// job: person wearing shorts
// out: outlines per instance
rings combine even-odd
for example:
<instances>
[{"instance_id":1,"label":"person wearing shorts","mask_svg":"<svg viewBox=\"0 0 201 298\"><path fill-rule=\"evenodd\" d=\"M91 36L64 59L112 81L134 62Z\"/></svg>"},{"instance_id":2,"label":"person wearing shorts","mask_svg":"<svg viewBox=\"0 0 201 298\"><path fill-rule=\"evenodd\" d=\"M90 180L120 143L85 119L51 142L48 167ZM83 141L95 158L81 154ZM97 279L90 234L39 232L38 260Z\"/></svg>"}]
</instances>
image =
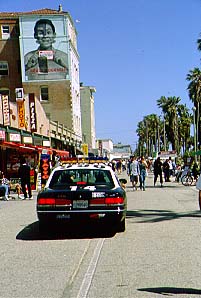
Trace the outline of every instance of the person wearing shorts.
<instances>
[{"instance_id":1,"label":"person wearing shorts","mask_svg":"<svg viewBox=\"0 0 201 298\"><path fill-rule=\"evenodd\" d=\"M130 180L132 184L133 190L137 190L137 186L139 173L139 166L138 161L137 161L135 156L133 156L131 160L130 167Z\"/></svg>"}]
</instances>

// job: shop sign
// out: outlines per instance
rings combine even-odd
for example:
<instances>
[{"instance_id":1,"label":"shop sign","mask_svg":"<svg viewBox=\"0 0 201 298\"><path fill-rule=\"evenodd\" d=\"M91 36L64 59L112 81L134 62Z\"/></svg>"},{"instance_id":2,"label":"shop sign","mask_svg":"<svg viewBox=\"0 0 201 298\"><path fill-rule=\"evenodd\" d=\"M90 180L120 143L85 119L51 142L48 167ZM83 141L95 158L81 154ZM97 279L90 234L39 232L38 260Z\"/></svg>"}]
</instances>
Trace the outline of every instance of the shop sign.
<instances>
[{"instance_id":1,"label":"shop sign","mask_svg":"<svg viewBox=\"0 0 201 298\"><path fill-rule=\"evenodd\" d=\"M88 156L88 144L82 144L82 150L84 155L87 156Z\"/></svg>"},{"instance_id":2,"label":"shop sign","mask_svg":"<svg viewBox=\"0 0 201 298\"><path fill-rule=\"evenodd\" d=\"M6 137L5 136L5 131L4 130L0 130L0 141L5 141Z\"/></svg>"},{"instance_id":3,"label":"shop sign","mask_svg":"<svg viewBox=\"0 0 201 298\"><path fill-rule=\"evenodd\" d=\"M10 133L9 136L9 140L13 142L21 142L21 138L20 134L14 133Z\"/></svg>"},{"instance_id":4,"label":"shop sign","mask_svg":"<svg viewBox=\"0 0 201 298\"><path fill-rule=\"evenodd\" d=\"M30 116L30 128L31 132L37 132L37 127L36 112L35 98L33 93L30 93L29 96L29 100Z\"/></svg>"},{"instance_id":5,"label":"shop sign","mask_svg":"<svg viewBox=\"0 0 201 298\"><path fill-rule=\"evenodd\" d=\"M18 124L20 129L24 128L25 126L25 113L24 102L17 102L18 112Z\"/></svg>"},{"instance_id":6,"label":"shop sign","mask_svg":"<svg viewBox=\"0 0 201 298\"><path fill-rule=\"evenodd\" d=\"M10 111L9 104L8 95L1 95L2 101L3 117L3 123L5 126L9 126L10 124Z\"/></svg>"},{"instance_id":7,"label":"shop sign","mask_svg":"<svg viewBox=\"0 0 201 298\"><path fill-rule=\"evenodd\" d=\"M37 176L37 185L36 186L38 191L40 191L42 187L41 186L41 173L38 173Z\"/></svg>"},{"instance_id":8,"label":"shop sign","mask_svg":"<svg viewBox=\"0 0 201 298\"><path fill-rule=\"evenodd\" d=\"M50 173L50 155L48 154L41 154L40 165L41 177L41 181L42 185L44 185L49 177Z\"/></svg>"},{"instance_id":9,"label":"shop sign","mask_svg":"<svg viewBox=\"0 0 201 298\"><path fill-rule=\"evenodd\" d=\"M34 145L38 146L42 146L42 140L43 139L39 138L34 137Z\"/></svg>"},{"instance_id":10,"label":"shop sign","mask_svg":"<svg viewBox=\"0 0 201 298\"><path fill-rule=\"evenodd\" d=\"M15 90L16 98L16 102L20 102L24 101L24 97L23 99L24 95L23 88L16 88Z\"/></svg>"},{"instance_id":11,"label":"shop sign","mask_svg":"<svg viewBox=\"0 0 201 298\"><path fill-rule=\"evenodd\" d=\"M43 146L48 147L50 147L50 141L48 140L43 140Z\"/></svg>"},{"instance_id":12,"label":"shop sign","mask_svg":"<svg viewBox=\"0 0 201 298\"><path fill-rule=\"evenodd\" d=\"M32 144L33 142L32 137L30 136L24 136L23 139L23 143L26 144Z\"/></svg>"},{"instance_id":13,"label":"shop sign","mask_svg":"<svg viewBox=\"0 0 201 298\"><path fill-rule=\"evenodd\" d=\"M168 157L173 157L173 158L177 157L177 153L176 150L171 150L173 151L160 151L158 154L159 157L165 159L170 158Z\"/></svg>"}]
</instances>

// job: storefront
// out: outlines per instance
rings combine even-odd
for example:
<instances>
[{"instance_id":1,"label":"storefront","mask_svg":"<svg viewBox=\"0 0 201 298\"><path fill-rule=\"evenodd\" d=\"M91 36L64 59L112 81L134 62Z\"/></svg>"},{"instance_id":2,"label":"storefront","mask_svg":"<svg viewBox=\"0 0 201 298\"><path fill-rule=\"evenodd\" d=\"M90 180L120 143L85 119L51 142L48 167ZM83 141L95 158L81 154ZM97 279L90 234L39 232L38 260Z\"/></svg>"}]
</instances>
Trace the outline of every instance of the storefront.
<instances>
[{"instance_id":1,"label":"storefront","mask_svg":"<svg viewBox=\"0 0 201 298\"><path fill-rule=\"evenodd\" d=\"M18 171L20 164L20 160L22 156L25 158L31 169L31 181L32 189L36 188L38 183L36 178L39 172L41 175L41 181L43 178L44 181L48 178L50 173L49 168L51 169L54 165L55 157L61 161L64 161L71 157L75 155L71 152L74 148L73 144L70 146L66 144L61 140L57 140L53 138L53 140L48 137L37 134L32 134L27 131L23 131L19 129L15 129L0 127L0 171L3 172L8 179L13 178L18 178ZM49 165L48 168L48 173L44 172L45 170L46 164L43 165L43 170L41 168L41 161L43 164L46 156L48 156ZM42 171L43 173L46 176L42 177L42 175Z\"/></svg>"}]
</instances>

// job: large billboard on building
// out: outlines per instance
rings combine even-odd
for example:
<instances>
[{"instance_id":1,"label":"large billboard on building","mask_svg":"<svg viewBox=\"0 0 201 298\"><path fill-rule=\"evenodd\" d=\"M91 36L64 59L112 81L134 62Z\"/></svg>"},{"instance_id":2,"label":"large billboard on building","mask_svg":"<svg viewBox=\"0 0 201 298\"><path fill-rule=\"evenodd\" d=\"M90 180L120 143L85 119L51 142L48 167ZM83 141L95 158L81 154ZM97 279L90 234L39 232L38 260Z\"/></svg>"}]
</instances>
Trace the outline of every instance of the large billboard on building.
<instances>
[{"instance_id":1,"label":"large billboard on building","mask_svg":"<svg viewBox=\"0 0 201 298\"><path fill-rule=\"evenodd\" d=\"M64 16L44 15L46 16L24 16L20 17L20 50L21 56L22 78L22 82L37 81L57 80L68 79L69 77L69 58L68 60L69 48L67 34L67 28Z\"/></svg>"}]
</instances>

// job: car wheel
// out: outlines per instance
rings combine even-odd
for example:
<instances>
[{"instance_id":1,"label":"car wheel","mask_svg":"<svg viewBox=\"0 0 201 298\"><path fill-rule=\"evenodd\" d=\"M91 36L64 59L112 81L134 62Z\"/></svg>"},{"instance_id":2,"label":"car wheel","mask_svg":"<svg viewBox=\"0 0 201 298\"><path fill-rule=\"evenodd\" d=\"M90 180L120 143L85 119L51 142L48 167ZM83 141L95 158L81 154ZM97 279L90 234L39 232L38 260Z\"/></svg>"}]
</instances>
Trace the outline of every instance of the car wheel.
<instances>
[{"instance_id":1,"label":"car wheel","mask_svg":"<svg viewBox=\"0 0 201 298\"><path fill-rule=\"evenodd\" d=\"M123 220L118 223L117 227L117 231L120 232L124 232L125 230L125 217Z\"/></svg>"}]
</instances>

